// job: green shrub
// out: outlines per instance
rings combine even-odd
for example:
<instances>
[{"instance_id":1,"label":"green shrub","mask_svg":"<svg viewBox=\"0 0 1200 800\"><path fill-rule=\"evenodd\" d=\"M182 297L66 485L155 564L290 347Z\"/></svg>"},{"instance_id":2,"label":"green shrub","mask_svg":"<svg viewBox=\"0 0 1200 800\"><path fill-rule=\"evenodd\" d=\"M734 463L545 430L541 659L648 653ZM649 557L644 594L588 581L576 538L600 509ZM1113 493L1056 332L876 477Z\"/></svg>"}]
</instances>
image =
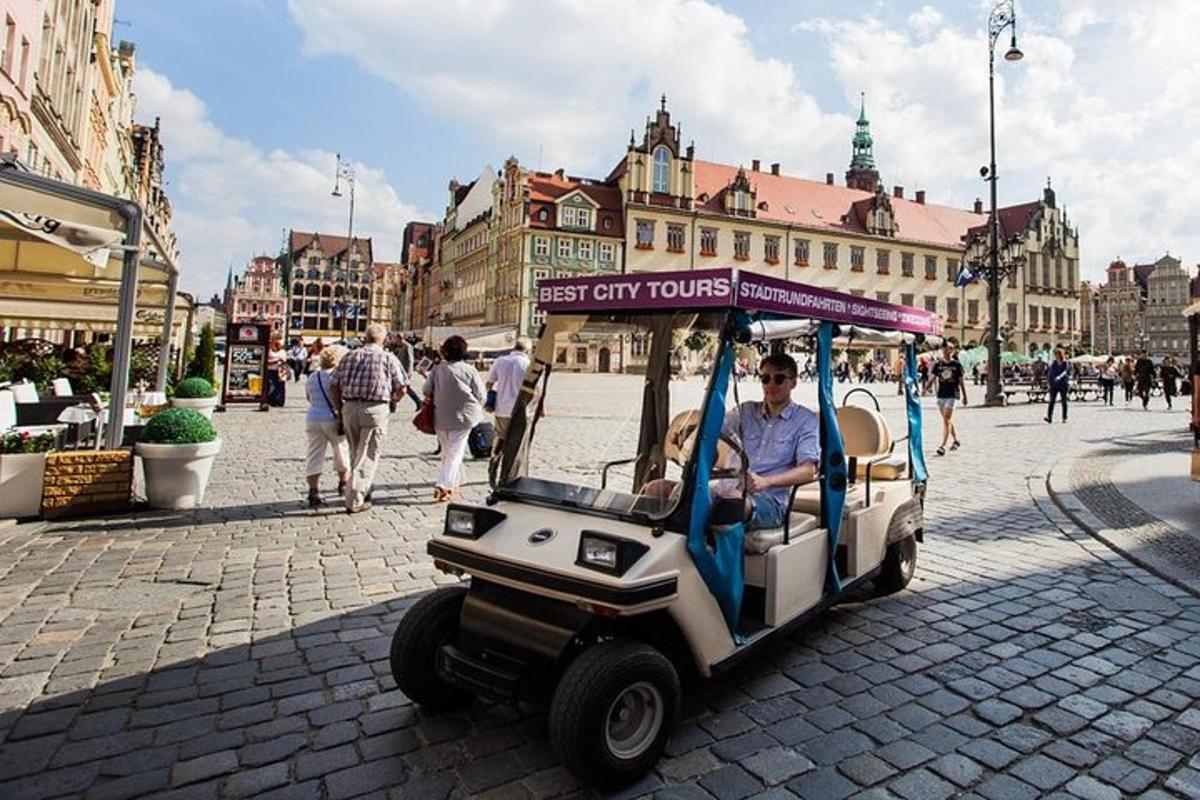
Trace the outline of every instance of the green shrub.
<instances>
[{"instance_id":1,"label":"green shrub","mask_svg":"<svg viewBox=\"0 0 1200 800\"><path fill-rule=\"evenodd\" d=\"M161 444L192 444L209 442L216 439L216 432L210 421L197 411L186 408L171 408L155 414L146 425L141 436L141 442Z\"/></svg>"},{"instance_id":2,"label":"green shrub","mask_svg":"<svg viewBox=\"0 0 1200 800\"><path fill-rule=\"evenodd\" d=\"M102 345L94 344L88 349L87 360L79 384L80 392L87 393L105 391L109 391L111 386L111 364L109 360L110 348Z\"/></svg>"},{"instance_id":3,"label":"green shrub","mask_svg":"<svg viewBox=\"0 0 1200 800\"><path fill-rule=\"evenodd\" d=\"M50 356L38 359L30 364L27 376L35 385L39 396L46 396L52 394L52 384L55 379L65 376L66 366L62 360L56 356Z\"/></svg>"},{"instance_id":4,"label":"green shrub","mask_svg":"<svg viewBox=\"0 0 1200 800\"><path fill-rule=\"evenodd\" d=\"M211 325L205 324L201 331L199 341L194 351L186 371L188 377L197 377L205 379L211 385L215 385L216 380L215 375L216 349L215 335Z\"/></svg>"},{"instance_id":5,"label":"green shrub","mask_svg":"<svg viewBox=\"0 0 1200 800\"><path fill-rule=\"evenodd\" d=\"M143 382L153 388L157 378L157 354L152 355L145 348L135 347L132 351L130 360L129 387L132 388Z\"/></svg>"},{"instance_id":6,"label":"green shrub","mask_svg":"<svg viewBox=\"0 0 1200 800\"><path fill-rule=\"evenodd\" d=\"M174 394L175 398L190 399L211 398L215 396L215 390L212 384L202 377L189 377L180 382L175 387Z\"/></svg>"}]
</instances>

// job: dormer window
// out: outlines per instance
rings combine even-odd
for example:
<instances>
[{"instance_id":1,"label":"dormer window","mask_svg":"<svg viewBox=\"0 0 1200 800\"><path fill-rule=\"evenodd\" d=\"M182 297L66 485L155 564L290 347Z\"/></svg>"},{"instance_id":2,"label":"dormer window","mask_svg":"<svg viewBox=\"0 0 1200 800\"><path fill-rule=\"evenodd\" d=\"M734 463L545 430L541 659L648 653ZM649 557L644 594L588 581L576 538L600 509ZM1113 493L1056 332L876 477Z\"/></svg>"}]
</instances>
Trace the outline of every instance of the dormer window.
<instances>
[{"instance_id":1,"label":"dormer window","mask_svg":"<svg viewBox=\"0 0 1200 800\"><path fill-rule=\"evenodd\" d=\"M670 163L671 157L670 150L665 146L660 146L655 149L653 156L653 176L652 191L658 193L669 193Z\"/></svg>"}]
</instances>

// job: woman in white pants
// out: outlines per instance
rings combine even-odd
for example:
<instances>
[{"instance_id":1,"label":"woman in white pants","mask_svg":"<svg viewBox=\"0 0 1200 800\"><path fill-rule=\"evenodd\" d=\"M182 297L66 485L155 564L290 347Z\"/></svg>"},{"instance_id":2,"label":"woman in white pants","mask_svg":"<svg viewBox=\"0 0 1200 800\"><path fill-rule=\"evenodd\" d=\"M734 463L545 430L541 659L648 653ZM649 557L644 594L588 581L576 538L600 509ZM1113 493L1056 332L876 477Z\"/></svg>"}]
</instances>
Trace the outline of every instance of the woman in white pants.
<instances>
[{"instance_id":1,"label":"woman in white pants","mask_svg":"<svg viewBox=\"0 0 1200 800\"><path fill-rule=\"evenodd\" d=\"M309 406L306 417L308 503L311 508L323 504L319 489L320 477L323 471L327 449L332 447L335 469L338 475L338 495L343 494L349 470L349 453L347 443L331 401L331 373L344 352L341 347L325 347L318 356L318 370L309 373L305 387Z\"/></svg>"},{"instance_id":2,"label":"woman in white pants","mask_svg":"<svg viewBox=\"0 0 1200 800\"><path fill-rule=\"evenodd\" d=\"M457 495L459 486L465 479L464 458L470 432L484 417L483 404L486 392L482 379L475 367L466 361L467 343L461 336L451 336L441 346L442 361L431 372L424 386L424 395L435 403L434 426L440 448L441 460L435 485L434 498L436 502L448 502Z\"/></svg>"}]
</instances>

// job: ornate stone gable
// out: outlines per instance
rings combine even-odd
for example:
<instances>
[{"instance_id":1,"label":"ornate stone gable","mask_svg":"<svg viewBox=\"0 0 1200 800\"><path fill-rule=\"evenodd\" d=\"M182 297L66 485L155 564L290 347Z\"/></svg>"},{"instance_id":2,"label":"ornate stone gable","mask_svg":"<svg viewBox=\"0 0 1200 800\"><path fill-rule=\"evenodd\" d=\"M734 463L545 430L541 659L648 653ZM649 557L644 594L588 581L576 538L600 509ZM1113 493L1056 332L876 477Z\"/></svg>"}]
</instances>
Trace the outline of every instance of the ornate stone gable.
<instances>
[{"instance_id":1,"label":"ornate stone gable","mask_svg":"<svg viewBox=\"0 0 1200 800\"><path fill-rule=\"evenodd\" d=\"M874 195L870 200L864 225L870 234L881 236L894 237L899 229L890 197L884 190L883 186L877 184Z\"/></svg>"},{"instance_id":2,"label":"ornate stone gable","mask_svg":"<svg viewBox=\"0 0 1200 800\"><path fill-rule=\"evenodd\" d=\"M757 193L755 187L750 183L744 168L740 167L734 178L723 191L723 200L725 212L731 215L752 218L756 217L756 201Z\"/></svg>"}]
</instances>

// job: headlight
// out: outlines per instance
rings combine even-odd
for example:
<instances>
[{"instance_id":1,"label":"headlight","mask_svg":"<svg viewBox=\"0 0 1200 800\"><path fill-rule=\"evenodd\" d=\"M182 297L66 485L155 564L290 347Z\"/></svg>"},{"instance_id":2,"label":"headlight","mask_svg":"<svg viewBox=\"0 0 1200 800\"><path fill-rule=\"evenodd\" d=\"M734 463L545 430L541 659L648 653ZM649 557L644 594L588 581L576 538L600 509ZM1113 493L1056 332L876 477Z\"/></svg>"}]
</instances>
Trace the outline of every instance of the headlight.
<instances>
[{"instance_id":1,"label":"headlight","mask_svg":"<svg viewBox=\"0 0 1200 800\"><path fill-rule=\"evenodd\" d=\"M447 510L444 527L444 535L462 538L477 539L501 522L506 519L506 515L493 509L460 505L451 505Z\"/></svg>"},{"instance_id":2,"label":"headlight","mask_svg":"<svg viewBox=\"0 0 1200 800\"><path fill-rule=\"evenodd\" d=\"M582 531L576 564L582 566L618 576L622 575L643 555L649 550L648 546L640 542L592 531Z\"/></svg>"}]
</instances>

